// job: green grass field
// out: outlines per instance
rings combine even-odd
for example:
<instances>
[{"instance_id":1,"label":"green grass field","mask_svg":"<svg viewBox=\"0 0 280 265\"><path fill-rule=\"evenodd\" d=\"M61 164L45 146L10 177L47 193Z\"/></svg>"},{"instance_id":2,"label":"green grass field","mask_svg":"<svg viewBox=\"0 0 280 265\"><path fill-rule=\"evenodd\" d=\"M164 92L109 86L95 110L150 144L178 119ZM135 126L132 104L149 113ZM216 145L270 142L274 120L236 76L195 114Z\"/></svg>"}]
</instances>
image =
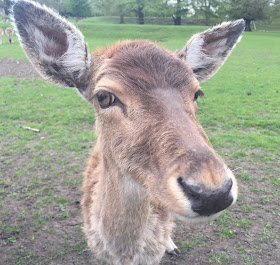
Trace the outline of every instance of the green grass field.
<instances>
[{"instance_id":1,"label":"green grass field","mask_svg":"<svg viewBox=\"0 0 280 265\"><path fill-rule=\"evenodd\" d=\"M81 193L82 174L95 139L94 130L94 112L91 106L81 99L74 90L56 87L41 80L23 79L10 76L0 78L0 246L1 250L0 264L70 264L101 264L91 256L81 229L81 213L78 203ZM208 135L215 148L227 162L239 180L240 194L238 203L231 210L226 210L218 220L207 225L193 229L184 224L180 224L175 233L175 240L182 252L175 264L278 264L280 257L279 251L280 219L280 157L280 32L254 32L243 34L243 38L221 70L207 82L201 85L206 97L199 99L198 118ZM150 39L165 47L174 50L181 48L192 34L206 29L206 27L135 25L102 24L87 19L77 25L84 35L91 50L119 40L132 39ZM17 40L11 46L5 38L0 48L0 58L7 57L20 60L27 60ZM27 126L39 129L39 134L20 127ZM169 257L165 257L161 264L173 264ZM0 21L0 27L8 26Z\"/></svg>"}]
</instances>

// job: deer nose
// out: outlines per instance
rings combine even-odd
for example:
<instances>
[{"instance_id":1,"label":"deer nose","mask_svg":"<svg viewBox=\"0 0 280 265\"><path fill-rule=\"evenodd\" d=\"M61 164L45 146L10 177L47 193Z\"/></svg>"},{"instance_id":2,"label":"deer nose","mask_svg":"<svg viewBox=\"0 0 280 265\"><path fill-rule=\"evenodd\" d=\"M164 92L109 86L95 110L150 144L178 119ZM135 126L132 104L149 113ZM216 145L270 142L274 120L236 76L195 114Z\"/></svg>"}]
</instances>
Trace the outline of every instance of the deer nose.
<instances>
[{"instance_id":1,"label":"deer nose","mask_svg":"<svg viewBox=\"0 0 280 265\"><path fill-rule=\"evenodd\" d=\"M227 182L223 187L213 190L207 190L200 187L188 184L182 177L178 177L178 182L181 186L185 194L191 203L192 210L198 213L203 216L209 216L213 214L217 213L225 209L231 205L233 201L233 197L230 193L232 186L232 181L230 178Z\"/></svg>"}]
</instances>

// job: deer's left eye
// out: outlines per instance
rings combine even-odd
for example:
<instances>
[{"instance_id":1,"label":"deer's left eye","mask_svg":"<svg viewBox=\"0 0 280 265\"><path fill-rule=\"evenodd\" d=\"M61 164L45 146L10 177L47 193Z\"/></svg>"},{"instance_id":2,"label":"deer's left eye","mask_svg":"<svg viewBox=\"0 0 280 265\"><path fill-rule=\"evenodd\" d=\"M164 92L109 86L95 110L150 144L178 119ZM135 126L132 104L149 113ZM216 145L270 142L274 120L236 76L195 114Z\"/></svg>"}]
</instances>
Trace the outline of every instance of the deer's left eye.
<instances>
[{"instance_id":1,"label":"deer's left eye","mask_svg":"<svg viewBox=\"0 0 280 265\"><path fill-rule=\"evenodd\" d=\"M116 96L113 94L112 93L103 91L104 92L99 93L97 96L98 101L101 108L107 108L114 104L116 101Z\"/></svg>"},{"instance_id":2,"label":"deer's left eye","mask_svg":"<svg viewBox=\"0 0 280 265\"><path fill-rule=\"evenodd\" d=\"M194 101L195 101L199 98L197 97L204 96L204 94L202 90L200 89L198 90L197 90L194 96Z\"/></svg>"}]
</instances>

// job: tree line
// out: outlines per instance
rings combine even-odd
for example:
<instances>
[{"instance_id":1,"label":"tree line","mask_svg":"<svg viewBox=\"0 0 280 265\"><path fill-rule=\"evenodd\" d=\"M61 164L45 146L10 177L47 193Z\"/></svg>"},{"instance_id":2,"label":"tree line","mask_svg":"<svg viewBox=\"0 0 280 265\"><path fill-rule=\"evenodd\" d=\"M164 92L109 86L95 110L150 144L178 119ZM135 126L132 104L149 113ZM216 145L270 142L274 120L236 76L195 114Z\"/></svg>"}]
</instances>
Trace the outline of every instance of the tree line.
<instances>
[{"instance_id":1,"label":"tree line","mask_svg":"<svg viewBox=\"0 0 280 265\"><path fill-rule=\"evenodd\" d=\"M119 23L125 23L125 17L137 17L137 21L140 25L145 23L145 17L171 17L175 25L181 25L183 18L190 17L194 19L199 19L203 21L205 25L209 25L211 21L216 19L223 20L244 18L246 25L246 31L251 31L251 21L258 20L280 18L280 0L36 0L54 9L64 16L84 17L97 16L119 16ZM7 14L11 5L14 0L0 0L0 7L4 7Z\"/></svg>"}]
</instances>

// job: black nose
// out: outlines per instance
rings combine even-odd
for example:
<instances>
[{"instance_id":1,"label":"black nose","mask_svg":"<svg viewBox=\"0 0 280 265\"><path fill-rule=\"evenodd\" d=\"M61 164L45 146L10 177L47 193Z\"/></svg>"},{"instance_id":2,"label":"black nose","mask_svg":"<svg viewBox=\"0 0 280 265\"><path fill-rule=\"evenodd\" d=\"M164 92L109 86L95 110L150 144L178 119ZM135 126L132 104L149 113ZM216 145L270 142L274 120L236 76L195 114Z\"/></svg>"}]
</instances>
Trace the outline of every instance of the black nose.
<instances>
[{"instance_id":1,"label":"black nose","mask_svg":"<svg viewBox=\"0 0 280 265\"><path fill-rule=\"evenodd\" d=\"M229 194L232 186L232 180L230 179L223 187L213 190L206 190L198 186L190 185L185 182L181 176L178 180L179 183L182 187L185 194L190 201L193 211L198 213L203 216L209 216L213 214L217 213L225 209L231 205L233 201L233 197Z\"/></svg>"}]
</instances>

